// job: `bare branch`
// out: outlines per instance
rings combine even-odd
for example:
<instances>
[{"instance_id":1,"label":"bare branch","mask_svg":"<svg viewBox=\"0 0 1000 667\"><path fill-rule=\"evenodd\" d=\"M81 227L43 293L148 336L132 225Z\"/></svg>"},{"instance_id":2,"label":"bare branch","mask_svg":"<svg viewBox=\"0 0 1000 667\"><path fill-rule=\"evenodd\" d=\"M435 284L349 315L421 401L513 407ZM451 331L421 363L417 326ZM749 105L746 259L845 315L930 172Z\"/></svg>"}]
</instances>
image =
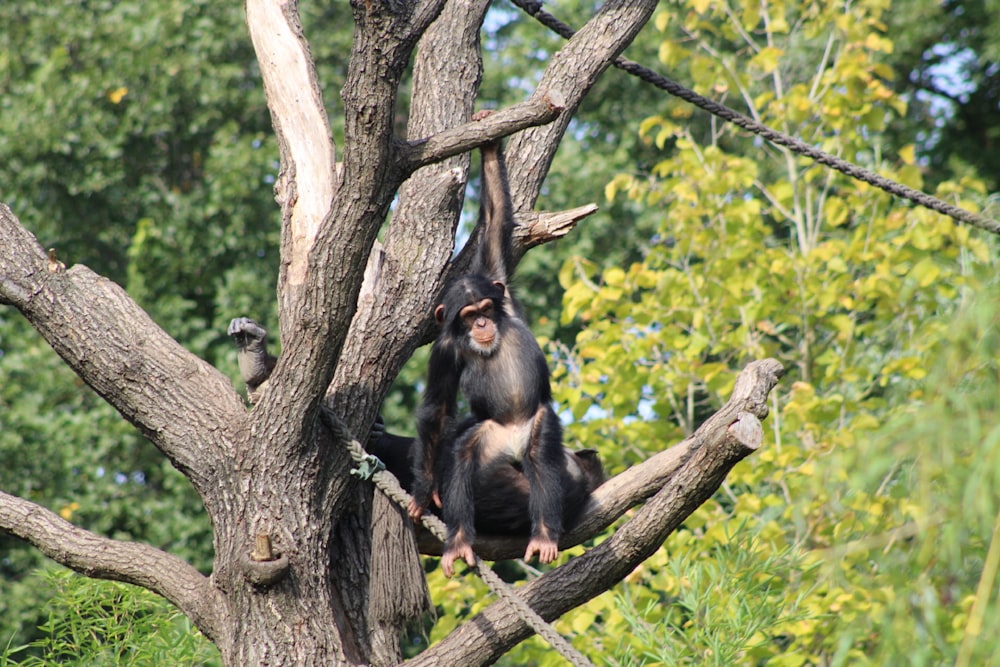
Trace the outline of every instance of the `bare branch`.
<instances>
[{"instance_id":1,"label":"bare branch","mask_svg":"<svg viewBox=\"0 0 1000 667\"><path fill-rule=\"evenodd\" d=\"M108 539L77 527L41 506L0 491L0 529L28 542L57 562L86 576L113 580L141 586L165 597L174 604L210 639L218 638L222 632L221 621L224 617L225 600L212 586L209 579L181 559L145 544Z\"/></svg>"},{"instance_id":2,"label":"bare branch","mask_svg":"<svg viewBox=\"0 0 1000 667\"><path fill-rule=\"evenodd\" d=\"M336 185L336 152L314 65L302 30L294 1L246 0L246 20L259 63L271 117L281 152L281 170L275 185L275 193L282 210L282 258L279 297L293 297L280 286L288 282L295 286L305 283L308 253L330 208ZM285 312L287 304L282 303L281 313Z\"/></svg>"},{"instance_id":3,"label":"bare branch","mask_svg":"<svg viewBox=\"0 0 1000 667\"><path fill-rule=\"evenodd\" d=\"M4 238L5 252L0 255L0 294L7 303L16 306L75 372L151 440L202 492L216 483L208 474L226 454L235 438L234 432L246 414L243 403L226 377L174 341L115 283L78 264L67 270L58 261L51 261L32 235L25 230L7 206L0 204L0 238Z\"/></svg>"},{"instance_id":4,"label":"bare branch","mask_svg":"<svg viewBox=\"0 0 1000 667\"><path fill-rule=\"evenodd\" d=\"M554 89L544 93L537 93L525 101L490 115L483 120L471 122L456 128L450 129L420 140L409 142L399 149L408 171L466 152L489 141L501 138L530 127L550 122L559 116L565 104L562 94Z\"/></svg>"},{"instance_id":5,"label":"bare branch","mask_svg":"<svg viewBox=\"0 0 1000 667\"><path fill-rule=\"evenodd\" d=\"M598 211L599 207L592 203L566 210L554 212L540 212L516 216L515 241L515 254L518 259L529 249L561 238L573 230L580 221Z\"/></svg>"},{"instance_id":6,"label":"bare branch","mask_svg":"<svg viewBox=\"0 0 1000 667\"><path fill-rule=\"evenodd\" d=\"M289 411L303 415L302 425L313 424L318 402L334 376L357 304L369 255L394 196L405 175L392 152L397 90L416 41L444 5L444 0L426 0L420 3L352 2L355 31L348 76L341 94L344 110L343 164L335 166L324 158L316 163L316 169L331 172L321 181L334 183L332 193L325 189L306 225L291 224L308 184L294 159L313 150L310 136L326 143L329 131L324 117L321 135L278 133L282 151L282 173L287 176L289 195L283 203L282 279L279 285L279 327L283 354L259 403L267 411ZM267 29L278 24L280 36L273 48L293 51L300 58L285 105L268 98L276 128L283 128L300 103L314 108L316 114L325 115L305 42L301 36L295 3L289 0L277 11L268 7L248 12L248 21L261 27L252 29L263 67L268 66ZM303 100L295 88L315 92ZM286 72L270 68L277 79L286 78ZM292 235L302 233L302 243Z\"/></svg>"},{"instance_id":7,"label":"bare branch","mask_svg":"<svg viewBox=\"0 0 1000 667\"><path fill-rule=\"evenodd\" d=\"M767 416L766 397L783 373L781 365L773 359L751 362L739 377L729 402L701 426L689 440L696 440L686 462L682 463L662 488L608 539L581 556L531 582L518 591L542 617L551 620L610 588L656 551L667 537L696 509L713 495L733 466L761 446L762 435L759 420ZM462 625L436 645L408 663L413 665L436 664L440 661L471 666L489 664L531 633L525 622L510 613L504 603L495 603L467 623ZM637 489L648 488L641 473L627 485Z\"/></svg>"}]
</instances>

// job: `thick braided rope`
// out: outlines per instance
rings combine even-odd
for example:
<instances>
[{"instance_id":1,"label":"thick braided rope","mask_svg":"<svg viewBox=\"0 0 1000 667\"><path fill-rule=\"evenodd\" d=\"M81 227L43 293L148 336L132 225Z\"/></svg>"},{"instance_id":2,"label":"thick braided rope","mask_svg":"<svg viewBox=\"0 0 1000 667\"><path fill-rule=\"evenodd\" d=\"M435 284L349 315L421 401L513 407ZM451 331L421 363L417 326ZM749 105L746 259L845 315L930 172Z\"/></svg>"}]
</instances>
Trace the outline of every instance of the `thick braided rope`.
<instances>
[{"instance_id":1,"label":"thick braided rope","mask_svg":"<svg viewBox=\"0 0 1000 667\"><path fill-rule=\"evenodd\" d=\"M971 212L914 189L824 152L793 137L775 130L734 110L707 98L633 61L618 56L613 65L659 88L742 128L758 135L775 144L783 146L843 173L924 207L993 233L1000 233L1000 222ZM572 28L542 9L542 4L536 0L512 0L512 2L552 31L567 39L576 34Z\"/></svg>"},{"instance_id":2,"label":"thick braided rope","mask_svg":"<svg viewBox=\"0 0 1000 667\"><path fill-rule=\"evenodd\" d=\"M537 634L541 636L566 659L576 667L594 667L594 665L576 649L536 612L505 582L476 555L474 569L496 596L508 604ZM367 460L369 456L362 445L355 439L338 417L325 409L321 411L325 422L337 438L347 442L350 455L355 462L361 463ZM395 476L387 471L381 470L372 474L372 480L378 488L405 510L408 506L411 497L400 485ZM425 512L422 518L422 523L433 535L444 543L447 536L446 525L437 517Z\"/></svg>"}]
</instances>

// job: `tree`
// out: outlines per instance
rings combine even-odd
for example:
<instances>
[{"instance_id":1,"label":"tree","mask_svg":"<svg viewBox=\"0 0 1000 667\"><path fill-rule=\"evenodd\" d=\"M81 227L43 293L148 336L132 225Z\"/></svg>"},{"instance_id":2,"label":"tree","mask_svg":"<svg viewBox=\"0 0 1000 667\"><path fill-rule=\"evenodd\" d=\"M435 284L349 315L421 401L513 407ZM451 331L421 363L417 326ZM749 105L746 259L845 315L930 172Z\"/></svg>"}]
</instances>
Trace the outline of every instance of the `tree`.
<instances>
[{"instance_id":1,"label":"tree","mask_svg":"<svg viewBox=\"0 0 1000 667\"><path fill-rule=\"evenodd\" d=\"M226 377L173 341L119 286L79 264L68 268L41 247L6 206L0 207L0 303L15 306L79 376L151 441L192 484L213 524L214 560L211 578L174 555L144 544L111 540L81 529L26 499L0 492L0 528L35 545L52 558L84 574L138 584L169 598L219 647L224 664L389 664L399 660L399 628L422 611L420 571L399 509L350 475L349 434L367 434L390 383L415 348L429 337L429 304L464 261L450 259L470 149L498 137L512 135L507 151L522 252L566 230L552 225L568 216L530 213L559 142L588 89L649 18L656 2L610 1L554 56L532 96L479 122L469 123L480 75L479 28L489 2L428 0L412 3L352 2L356 32L342 93L344 141L338 158L320 85L294 4L251 0L245 7L280 151L281 169L274 190L281 209L281 254L277 293L281 359L251 412ZM750 366L728 405L683 443L602 488L584 518L591 535L641 498L654 497L601 546L524 586L520 596L550 619L608 588L656 550L667 534L718 487L729 468L759 445L767 394L781 372L775 361ZM499 602L418 657L412 663L486 664L531 633L525 621ZM395 134L401 82L412 57L414 67L406 139ZM476 543L480 552L501 557L510 546ZM377 238L398 193L382 242Z\"/></svg>"}]
</instances>

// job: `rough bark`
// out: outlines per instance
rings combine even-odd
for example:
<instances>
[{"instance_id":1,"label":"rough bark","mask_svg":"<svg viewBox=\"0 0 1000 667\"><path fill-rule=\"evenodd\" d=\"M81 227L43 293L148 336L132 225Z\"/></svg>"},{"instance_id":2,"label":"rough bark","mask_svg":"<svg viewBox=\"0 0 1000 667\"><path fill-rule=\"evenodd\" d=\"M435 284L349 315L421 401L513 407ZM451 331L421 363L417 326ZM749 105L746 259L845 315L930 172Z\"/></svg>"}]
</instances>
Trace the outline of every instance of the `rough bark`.
<instances>
[{"instance_id":1,"label":"rough bark","mask_svg":"<svg viewBox=\"0 0 1000 667\"><path fill-rule=\"evenodd\" d=\"M187 351L154 323L120 286L80 265L65 269L60 262L52 262L33 236L23 228L8 207L0 203L0 238L4 239L0 259L0 302L16 306L76 373L152 441L189 478L204 498L214 483L213 472L230 455L243 418L242 402L229 381L208 364Z\"/></svg>"}]
</instances>

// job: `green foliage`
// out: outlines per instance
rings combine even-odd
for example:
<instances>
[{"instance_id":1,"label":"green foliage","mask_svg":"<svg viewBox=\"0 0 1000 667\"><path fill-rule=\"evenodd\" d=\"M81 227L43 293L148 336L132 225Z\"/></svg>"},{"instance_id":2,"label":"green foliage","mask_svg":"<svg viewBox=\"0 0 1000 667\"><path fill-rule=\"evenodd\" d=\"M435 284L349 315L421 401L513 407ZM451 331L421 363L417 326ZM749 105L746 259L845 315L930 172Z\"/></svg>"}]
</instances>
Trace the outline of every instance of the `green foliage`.
<instances>
[{"instance_id":1,"label":"green foliage","mask_svg":"<svg viewBox=\"0 0 1000 667\"><path fill-rule=\"evenodd\" d=\"M771 654L772 638L780 635L783 628L805 616L798 609L805 595L789 596L788 589L795 586L802 572L801 565L790 549L778 552L761 546L758 539L725 535L721 540L699 538L685 531L677 536L682 552L672 558L662 551L641 566L639 573L660 573L668 589L626 587L601 614L609 619L620 615L623 623L630 626L630 633L610 648L614 664L627 665L653 664L726 666L751 663ZM693 540L701 541L698 550L683 549Z\"/></svg>"},{"instance_id":2,"label":"green foliage","mask_svg":"<svg viewBox=\"0 0 1000 667\"><path fill-rule=\"evenodd\" d=\"M907 122L895 124L889 129L895 145L916 143L929 179L933 183L965 173L977 173L995 189L1000 187L1000 158L995 150L983 149L994 145L1000 135L1000 124L996 111L1000 103L1000 33L1000 1L965 2L929 0L896 0L885 17L888 34L892 36L895 48L888 58L901 74L893 83L897 92L908 98Z\"/></svg>"},{"instance_id":3,"label":"green foliage","mask_svg":"<svg viewBox=\"0 0 1000 667\"><path fill-rule=\"evenodd\" d=\"M837 452L833 462L844 470L855 470L854 479L872 492L868 498L858 493L845 513L851 524L837 543L813 555L826 570L824 578L833 596L844 601L836 611L842 664L994 665L1000 621L1000 602L995 585L1000 544L1000 372L995 353L1000 339L1000 312L996 307L1000 286L993 280L966 306L958 309L950 325L927 352L929 374L899 415L878 432L864 449L857 447ZM814 636L809 644L811 652L831 651L833 643Z\"/></svg>"},{"instance_id":4,"label":"green foliage","mask_svg":"<svg viewBox=\"0 0 1000 667\"><path fill-rule=\"evenodd\" d=\"M599 597L564 620L571 627L597 625L601 637L628 637L611 650L613 663L826 665L843 664L935 664L954 661L963 636L969 636L970 664L983 664L995 610L989 589L976 594L997 513L998 480L991 424L996 422L996 367L984 354L996 336L995 243L935 214L908 206L784 150L755 143L727 126L703 132L688 122L689 109L669 100L661 113L643 122L640 134L665 153L649 174L621 174L607 186L607 197L625 197L662 214L654 244L640 263L605 270L582 258L570 259L561 270L565 321L577 319L585 325L571 350L558 349L557 400L574 418L567 436L599 448L613 472L688 434L729 395L736 373L751 359L772 356L782 361L789 373L774 394L763 450L733 470L719 495L691 518L660 554L635 572L613 602ZM688 72L705 94L737 94L753 116L914 187L924 186L910 146L892 163L881 158L881 132L906 106L884 83L894 74L881 61L893 46L880 27L884 3L805 3L734 8L712 3L674 3L656 22L666 33L660 56L668 66ZM979 180L965 178L939 184L937 195L974 210L986 193ZM969 621L974 599L981 601L979 630Z\"/></svg>"},{"instance_id":5,"label":"green foliage","mask_svg":"<svg viewBox=\"0 0 1000 667\"><path fill-rule=\"evenodd\" d=\"M249 295L257 318L269 318L276 274L277 218L270 187L276 172L277 149L240 6L201 1L159 0L148 3L93 2L7 3L0 10L0 21L19 29L5 32L0 57L0 94L5 110L0 116L0 179L4 184L3 197L46 246L54 246L64 263L81 263L123 284L166 330L202 354L211 343L224 344L220 331L243 295Z\"/></svg>"},{"instance_id":6,"label":"green foliage","mask_svg":"<svg viewBox=\"0 0 1000 667\"><path fill-rule=\"evenodd\" d=\"M182 614L162 598L146 590L120 583L87 579L63 569L50 569L43 574L44 582L55 593L45 608L47 619L41 626L43 636L28 646L6 648L0 655L0 665L17 664L26 667L53 665L113 665L117 667L158 667L164 665L217 665L221 663L215 647L196 630ZM26 657L19 655L31 649L35 653Z\"/></svg>"},{"instance_id":7,"label":"green foliage","mask_svg":"<svg viewBox=\"0 0 1000 667\"><path fill-rule=\"evenodd\" d=\"M0 54L0 196L66 264L82 263L124 285L168 333L236 378L233 347L223 333L230 317L247 313L273 325L278 225L272 190L277 151L240 5L169 0L140 3L66 1L0 4L0 22L18 29L2 31ZM70 371L20 317L6 311L0 317L0 459L15 463L0 470L0 488L44 505L77 524L107 536L144 541L166 549L208 572L212 556L211 527L189 483L144 439ZM37 551L5 536L0 541L0 635L28 643L37 624L38 580L31 572L42 560Z\"/></svg>"}]
</instances>

